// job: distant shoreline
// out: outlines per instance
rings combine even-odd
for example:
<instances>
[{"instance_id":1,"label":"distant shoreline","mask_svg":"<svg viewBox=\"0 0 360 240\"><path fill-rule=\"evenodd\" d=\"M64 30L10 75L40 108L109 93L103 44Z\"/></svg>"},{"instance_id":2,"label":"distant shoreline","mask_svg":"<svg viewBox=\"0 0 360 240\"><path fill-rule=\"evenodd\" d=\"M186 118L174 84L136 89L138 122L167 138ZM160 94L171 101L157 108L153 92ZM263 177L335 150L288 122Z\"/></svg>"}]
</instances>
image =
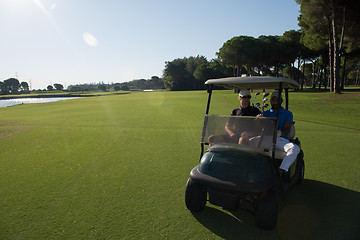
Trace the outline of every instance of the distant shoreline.
<instances>
[{"instance_id":1,"label":"distant shoreline","mask_svg":"<svg viewBox=\"0 0 360 240\"><path fill-rule=\"evenodd\" d=\"M45 94L44 95L40 94L36 95L34 95L12 96L0 97L0 100L16 99L27 98L59 98L76 97L91 97L98 96L100 95L82 94L63 94L65 95L59 94L53 94L49 95Z\"/></svg>"},{"instance_id":2,"label":"distant shoreline","mask_svg":"<svg viewBox=\"0 0 360 240\"><path fill-rule=\"evenodd\" d=\"M95 95L93 92L85 93L60 93L62 92L52 94L48 94L44 93L44 94L39 93L35 94L27 93L29 94L0 95L0 100L18 99L25 98L58 98L77 97L93 97L109 95L118 95L129 94L129 91L118 91L120 92L102 93L95 92Z\"/></svg>"}]
</instances>

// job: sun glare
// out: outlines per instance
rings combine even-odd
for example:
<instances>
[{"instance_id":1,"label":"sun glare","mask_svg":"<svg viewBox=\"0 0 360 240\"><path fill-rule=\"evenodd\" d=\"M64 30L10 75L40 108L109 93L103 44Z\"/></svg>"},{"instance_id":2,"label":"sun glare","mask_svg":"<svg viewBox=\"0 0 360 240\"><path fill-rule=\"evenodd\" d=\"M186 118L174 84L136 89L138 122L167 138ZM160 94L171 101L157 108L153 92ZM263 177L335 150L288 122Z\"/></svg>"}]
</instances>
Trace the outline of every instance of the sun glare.
<instances>
[{"instance_id":1,"label":"sun glare","mask_svg":"<svg viewBox=\"0 0 360 240\"><path fill-rule=\"evenodd\" d=\"M38 7L47 15L49 15L49 12L48 11L40 1L41 0L33 0Z\"/></svg>"},{"instance_id":2,"label":"sun glare","mask_svg":"<svg viewBox=\"0 0 360 240\"><path fill-rule=\"evenodd\" d=\"M96 47L98 44L98 42L95 36L89 33L84 33L83 35L83 39L85 42L87 44L92 47Z\"/></svg>"},{"instance_id":3,"label":"sun glare","mask_svg":"<svg viewBox=\"0 0 360 240\"><path fill-rule=\"evenodd\" d=\"M4 13L15 14L21 14L28 11L34 4L33 3L31 0L2 0L4 1L0 1L0 11L4 11Z\"/></svg>"},{"instance_id":4,"label":"sun glare","mask_svg":"<svg viewBox=\"0 0 360 240\"><path fill-rule=\"evenodd\" d=\"M2 3L6 3L4 4L13 6L22 7L26 7L30 5L31 3L32 5L31 1L27 0L6 0Z\"/></svg>"}]
</instances>

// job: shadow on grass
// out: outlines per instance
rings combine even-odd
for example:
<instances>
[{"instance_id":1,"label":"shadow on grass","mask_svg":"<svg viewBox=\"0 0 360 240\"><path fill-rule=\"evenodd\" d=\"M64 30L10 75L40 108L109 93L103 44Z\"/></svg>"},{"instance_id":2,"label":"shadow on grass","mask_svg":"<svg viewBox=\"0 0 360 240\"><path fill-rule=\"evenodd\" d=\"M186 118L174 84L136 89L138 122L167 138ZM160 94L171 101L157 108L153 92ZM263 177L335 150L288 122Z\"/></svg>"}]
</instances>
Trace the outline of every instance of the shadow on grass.
<instances>
[{"instance_id":1,"label":"shadow on grass","mask_svg":"<svg viewBox=\"0 0 360 240\"><path fill-rule=\"evenodd\" d=\"M257 228L255 216L247 211L241 210L233 212L229 212L217 209L210 205L203 211L199 213L193 213L193 216L204 226L217 235L225 239L318 239L359 239L360 235L360 193L333 185L313 180L305 180L302 184L297 186L288 193L285 199L279 201L279 211L277 227L271 231L267 231Z\"/></svg>"}]
</instances>

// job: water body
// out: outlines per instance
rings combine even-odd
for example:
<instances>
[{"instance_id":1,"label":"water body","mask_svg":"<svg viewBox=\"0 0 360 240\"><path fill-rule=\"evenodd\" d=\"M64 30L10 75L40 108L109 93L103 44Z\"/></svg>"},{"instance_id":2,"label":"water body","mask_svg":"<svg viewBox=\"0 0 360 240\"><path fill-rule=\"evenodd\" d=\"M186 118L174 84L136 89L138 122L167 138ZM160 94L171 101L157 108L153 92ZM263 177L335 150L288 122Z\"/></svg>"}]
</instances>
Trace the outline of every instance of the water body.
<instances>
[{"instance_id":1,"label":"water body","mask_svg":"<svg viewBox=\"0 0 360 240\"><path fill-rule=\"evenodd\" d=\"M22 104L41 103L53 102L65 100L76 99L81 97L58 97L56 98L22 98L12 99L0 100L0 107L6 107L18 105Z\"/></svg>"}]
</instances>

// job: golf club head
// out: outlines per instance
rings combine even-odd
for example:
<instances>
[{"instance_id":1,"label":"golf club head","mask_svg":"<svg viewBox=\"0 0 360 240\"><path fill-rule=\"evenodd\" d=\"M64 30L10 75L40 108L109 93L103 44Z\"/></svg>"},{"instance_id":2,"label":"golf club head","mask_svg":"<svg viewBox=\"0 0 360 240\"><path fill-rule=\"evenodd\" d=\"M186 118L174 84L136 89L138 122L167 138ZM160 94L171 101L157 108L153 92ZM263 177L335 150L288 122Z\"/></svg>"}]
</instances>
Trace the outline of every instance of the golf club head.
<instances>
[{"instance_id":1,"label":"golf club head","mask_svg":"<svg viewBox=\"0 0 360 240\"><path fill-rule=\"evenodd\" d=\"M255 92L255 96L259 95L260 93L261 92L257 92L256 94Z\"/></svg>"},{"instance_id":2,"label":"golf club head","mask_svg":"<svg viewBox=\"0 0 360 240\"><path fill-rule=\"evenodd\" d=\"M262 109L263 112L266 108L268 108L269 105L267 104L263 104Z\"/></svg>"},{"instance_id":3,"label":"golf club head","mask_svg":"<svg viewBox=\"0 0 360 240\"><path fill-rule=\"evenodd\" d=\"M264 97L263 102L265 102L269 99L265 98Z\"/></svg>"},{"instance_id":4,"label":"golf club head","mask_svg":"<svg viewBox=\"0 0 360 240\"><path fill-rule=\"evenodd\" d=\"M263 97L265 98L265 97L269 96L270 93L268 91L267 93L263 93Z\"/></svg>"}]
</instances>

